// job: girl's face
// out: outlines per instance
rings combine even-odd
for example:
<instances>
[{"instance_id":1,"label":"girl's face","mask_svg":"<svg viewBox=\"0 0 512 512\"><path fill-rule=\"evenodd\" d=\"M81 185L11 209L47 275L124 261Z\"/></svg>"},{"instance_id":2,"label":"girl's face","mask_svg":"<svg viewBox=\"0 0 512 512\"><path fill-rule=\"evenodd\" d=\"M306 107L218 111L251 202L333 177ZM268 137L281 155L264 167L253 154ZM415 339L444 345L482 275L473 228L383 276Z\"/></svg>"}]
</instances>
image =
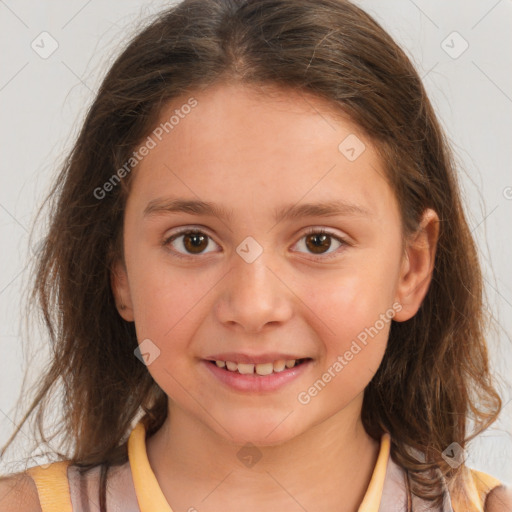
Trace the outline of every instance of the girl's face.
<instances>
[{"instance_id":1,"label":"girl's face","mask_svg":"<svg viewBox=\"0 0 512 512\"><path fill-rule=\"evenodd\" d=\"M246 87L221 85L175 102L161 113L161 124L138 151L142 159L135 168L125 215L124 236L125 266L119 262L112 283L124 319L135 322L138 340L153 378L169 397L170 418L186 417L233 442L269 445L284 442L323 422L359 418L363 392L380 365L386 346L391 320L402 321L414 315L427 289L430 264L427 249L404 251L398 205L373 145L353 123L329 116L329 105L317 98L275 88L272 94L261 95ZM282 363L254 367L264 373L275 367L273 375L241 375L216 366L213 359L249 364L239 369L251 371L251 363L273 363L280 360L307 359L305 363L279 373ZM197 235L182 232L196 229Z\"/></svg>"}]
</instances>

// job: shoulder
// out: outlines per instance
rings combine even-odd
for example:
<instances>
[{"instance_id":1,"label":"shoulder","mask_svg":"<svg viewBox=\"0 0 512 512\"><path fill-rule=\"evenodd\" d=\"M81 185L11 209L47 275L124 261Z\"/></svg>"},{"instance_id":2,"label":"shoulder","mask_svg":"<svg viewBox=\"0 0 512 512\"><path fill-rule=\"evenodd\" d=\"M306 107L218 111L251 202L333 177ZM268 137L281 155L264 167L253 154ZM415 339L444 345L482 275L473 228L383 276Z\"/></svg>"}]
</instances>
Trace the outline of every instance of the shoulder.
<instances>
[{"instance_id":1,"label":"shoulder","mask_svg":"<svg viewBox=\"0 0 512 512\"><path fill-rule=\"evenodd\" d=\"M486 473L472 469L471 470L474 484L478 494L485 497L484 500L484 512L512 512L512 489L504 485L501 481Z\"/></svg>"},{"instance_id":2,"label":"shoulder","mask_svg":"<svg viewBox=\"0 0 512 512\"><path fill-rule=\"evenodd\" d=\"M489 493L485 502L485 512L512 512L512 488L501 485L488 492Z\"/></svg>"},{"instance_id":3,"label":"shoulder","mask_svg":"<svg viewBox=\"0 0 512 512\"><path fill-rule=\"evenodd\" d=\"M26 473L16 473L11 475L0 477L0 510L3 512L42 512L36 486L32 478Z\"/></svg>"}]
</instances>

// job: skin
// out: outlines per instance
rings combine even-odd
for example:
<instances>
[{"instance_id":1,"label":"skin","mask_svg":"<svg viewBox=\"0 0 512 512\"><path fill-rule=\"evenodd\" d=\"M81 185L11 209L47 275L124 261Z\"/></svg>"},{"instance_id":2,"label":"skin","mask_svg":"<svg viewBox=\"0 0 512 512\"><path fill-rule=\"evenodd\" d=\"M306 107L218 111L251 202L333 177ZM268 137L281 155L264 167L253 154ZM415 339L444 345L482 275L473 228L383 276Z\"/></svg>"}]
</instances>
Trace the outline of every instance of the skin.
<instances>
[{"instance_id":1,"label":"skin","mask_svg":"<svg viewBox=\"0 0 512 512\"><path fill-rule=\"evenodd\" d=\"M438 233L438 217L427 209L418 232L403 244L399 207L374 146L351 120L334 116L330 105L317 97L269 88L263 96L247 86L222 84L193 95L199 103L137 166L126 207L124 231L124 261L119 261L111 278L120 316L135 323L139 343L149 338L161 352L147 369L169 398L169 416L160 430L146 441L149 460L166 498L175 512L195 507L202 511L260 510L356 511L367 489L380 445L366 434L360 418L364 390L380 365L388 339L389 323L305 406L296 399L330 368L365 328L371 326L395 303L402 307L393 320L404 321L415 315L429 287ZM300 378L271 393L246 393L227 388L210 374L201 359L222 351L257 352L282 351L313 358L313 363ZM343 215L274 221L274 210L287 204L336 200L355 203L368 210L368 215ZM187 213L163 213L144 218L143 212L151 199L181 197L213 202L234 211L231 220ZM164 247L163 241L180 228L194 228L209 236L201 254L187 252L183 235ZM331 247L315 254L305 236L308 227L323 228L348 242L343 245L330 237ZM355 161L349 161L337 148L349 134L355 134L367 147ZM264 250L254 262L248 264L235 250L250 235ZM241 464L236 453L249 441L262 457L252 468ZM176 99L162 111L162 123L189 98ZM172 250L189 257L178 258Z\"/></svg>"}]
</instances>

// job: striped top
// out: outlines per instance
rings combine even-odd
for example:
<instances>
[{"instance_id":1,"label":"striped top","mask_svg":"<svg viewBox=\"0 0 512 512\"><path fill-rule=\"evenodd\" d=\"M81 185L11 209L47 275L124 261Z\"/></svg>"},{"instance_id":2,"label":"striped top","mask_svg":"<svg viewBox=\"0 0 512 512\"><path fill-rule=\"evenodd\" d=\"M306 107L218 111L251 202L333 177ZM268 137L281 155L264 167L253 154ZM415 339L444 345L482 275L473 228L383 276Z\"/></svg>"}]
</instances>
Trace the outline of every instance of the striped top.
<instances>
[{"instance_id":1,"label":"striped top","mask_svg":"<svg viewBox=\"0 0 512 512\"><path fill-rule=\"evenodd\" d=\"M445 486L444 500L441 508L430 508L427 503L408 492L404 470L393 462L390 456L390 438L388 434L384 434L381 439L379 453L370 482L358 512L402 512L410 510L422 510L436 512L484 512L483 503L488 492L497 486L502 485L500 481L487 474L474 470L470 470L471 479L469 483L470 494L463 506L454 502ZM172 512L172 508L166 500L148 460L145 440L146 434L144 425L140 421L133 429L128 440L128 461L124 466L113 468L109 478L107 498L107 510L123 510L123 512ZM99 510L97 503L99 492L99 467L89 471L86 475L80 475L77 468L68 461L60 461L45 465L32 467L26 471L36 483L42 512L90 512Z\"/></svg>"}]
</instances>

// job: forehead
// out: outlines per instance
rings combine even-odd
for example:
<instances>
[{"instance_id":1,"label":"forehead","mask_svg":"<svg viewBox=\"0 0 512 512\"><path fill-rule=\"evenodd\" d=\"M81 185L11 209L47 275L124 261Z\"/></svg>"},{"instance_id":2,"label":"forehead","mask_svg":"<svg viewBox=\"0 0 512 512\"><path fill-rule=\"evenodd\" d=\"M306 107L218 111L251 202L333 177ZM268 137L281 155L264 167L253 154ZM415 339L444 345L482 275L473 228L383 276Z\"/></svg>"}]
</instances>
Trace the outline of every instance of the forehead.
<instances>
[{"instance_id":1,"label":"forehead","mask_svg":"<svg viewBox=\"0 0 512 512\"><path fill-rule=\"evenodd\" d=\"M150 135L155 145L137 166L132 187L136 199L140 200L139 208L145 209L148 202L169 195L209 200L218 203L230 203L233 212L251 203L258 203L261 210L268 209L271 214L280 204L300 201L303 197L309 201L346 199L373 210L386 207L392 199L392 192L388 186L382 164L375 149L356 124L344 117L327 102L319 98L296 91L274 88L258 89L237 85L219 85L191 95L175 99L162 110L158 124ZM185 107L195 103L193 108Z\"/></svg>"}]
</instances>

